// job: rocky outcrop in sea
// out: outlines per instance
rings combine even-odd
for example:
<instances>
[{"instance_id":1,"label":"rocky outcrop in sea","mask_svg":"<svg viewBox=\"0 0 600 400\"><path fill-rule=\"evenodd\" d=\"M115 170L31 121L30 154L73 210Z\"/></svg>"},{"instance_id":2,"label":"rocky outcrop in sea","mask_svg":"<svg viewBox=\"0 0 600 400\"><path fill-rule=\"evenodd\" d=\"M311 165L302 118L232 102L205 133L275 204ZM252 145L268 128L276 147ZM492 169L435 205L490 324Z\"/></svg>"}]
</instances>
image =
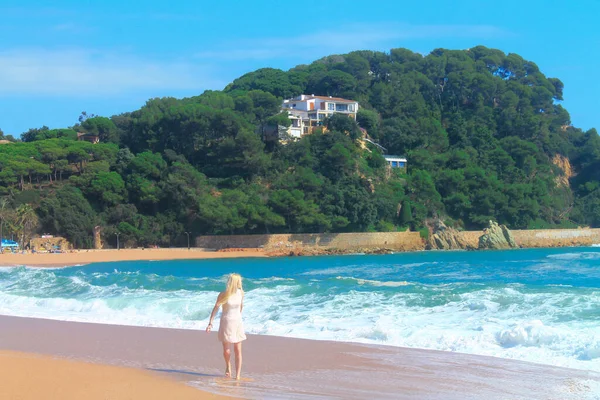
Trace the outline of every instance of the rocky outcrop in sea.
<instances>
[{"instance_id":1,"label":"rocky outcrop in sea","mask_svg":"<svg viewBox=\"0 0 600 400\"><path fill-rule=\"evenodd\" d=\"M490 220L487 228L484 229L483 234L479 239L478 249L503 249L516 248L518 247L512 234L508 228L504 225L500 225L495 222Z\"/></svg>"},{"instance_id":2,"label":"rocky outcrop in sea","mask_svg":"<svg viewBox=\"0 0 600 400\"><path fill-rule=\"evenodd\" d=\"M426 247L427 249L448 250L468 249L472 248L465 239L460 231L445 225L441 220L434 221L433 232L429 237Z\"/></svg>"}]
</instances>

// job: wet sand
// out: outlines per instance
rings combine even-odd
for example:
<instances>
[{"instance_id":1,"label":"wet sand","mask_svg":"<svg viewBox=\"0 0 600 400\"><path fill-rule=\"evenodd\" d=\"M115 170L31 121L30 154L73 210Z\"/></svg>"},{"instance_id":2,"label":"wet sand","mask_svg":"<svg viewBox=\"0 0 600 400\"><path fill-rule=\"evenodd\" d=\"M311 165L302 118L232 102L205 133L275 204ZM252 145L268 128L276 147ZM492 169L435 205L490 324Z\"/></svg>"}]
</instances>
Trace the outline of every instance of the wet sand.
<instances>
[{"instance_id":1,"label":"wet sand","mask_svg":"<svg viewBox=\"0 0 600 400\"><path fill-rule=\"evenodd\" d=\"M26 254L16 254L8 253L0 254L0 267L15 266L19 266L23 265L33 267L60 267L104 262L127 261L150 260L208 259L225 258L266 257L266 254L260 249L234 249L226 251L211 251L203 249L125 249L121 250L82 250L71 253L62 253L52 254L48 253Z\"/></svg>"},{"instance_id":2,"label":"wet sand","mask_svg":"<svg viewBox=\"0 0 600 400\"><path fill-rule=\"evenodd\" d=\"M160 376L156 373L136 369L65 360L28 353L0 351L0 374L2 381L0 388L0 399L36 400L42 399L71 400L130 400L134 399L155 400L171 399L190 400L214 400L227 398L198 390L176 381Z\"/></svg>"},{"instance_id":3,"label":"wet sand","mask_svg":"<svg viewBox=\"0 0 600 400\"><path fill-rule=\"evenodd\" d=\"M600 389L600 374L496 358L436 351L251 335L244 344L243 380L239 382L224 378L221 348L215 333L208 334L202 331L120 326L54 321L48 320L0 316L0 349L51 355L74 360L141 369L155 372L209 392L243 398L288 399L314 399L333 398L356 399L374 398L383 399L562 399L595 399Z\"/></svg>"}]
</instances>

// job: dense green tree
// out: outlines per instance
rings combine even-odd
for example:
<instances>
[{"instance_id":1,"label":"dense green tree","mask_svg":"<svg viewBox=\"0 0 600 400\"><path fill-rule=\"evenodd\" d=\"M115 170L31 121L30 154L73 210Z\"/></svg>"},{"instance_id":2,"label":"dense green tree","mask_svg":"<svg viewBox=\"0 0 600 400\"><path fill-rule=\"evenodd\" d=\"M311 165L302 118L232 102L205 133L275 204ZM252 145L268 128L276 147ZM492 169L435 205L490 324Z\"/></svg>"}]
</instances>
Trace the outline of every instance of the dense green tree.
<instances>
[{"instance_id":1,"label":"dense green tree","mask_svg":"<svg viewBox=\"0 0 600 400\"><path fill-rule=\"evenodd\" d=\"M400 219L400 223L402 226L406 226L410 224L413 220L412 214L412 210L410 205L410 201L406 200L405 199L402 203L401 208L399 219Z\"/></svg>"},{"instance_id":2,"label":"dense green tree","mask_svg":"<svg viewBox=\"0 0 600 400\"><path fill-rule=\"evenodd\" d=\"M245 92L255 90L259 90L270 93L277 97L284 98L288 98L299 95L304 91L303 79L300 74L288 73L281 70L270 68L264 68L245 75L237 79L225 88L225 92L233 92L240 91Z\"/></svg>"},{"instance_id":3,"label":"dense green tree","mask_svg":"<svg viewBox=\"0 0 600 400\"><path fill-rule=\"evenodd\" d=\"M92 118L88 118L83 121L80 127L88 134L99 136L101 142L106 142L119 143L119 131L117 127L111 119L104 117L94 117Z\"/></svg>"},{"instance_id":4,"label":"dense green tree","mask_svg":"<svg viewBox=\"0 0 600 400\"><path fill-rule=\"evenodd\" d=\"M464 51L437 49L424 56L405 49L392 49L389 53L365 51L329 56L287 71L266 68L241 76L222 91L208 91L186 99L154 98L138 110L108 118L82 112L78 125L61 129L37 128L23 133L21 142L0 145L0 193L10 206L12 231L19 231L14 209L28 203L40 217L43 231L66 235L80 247L91 246L93 225L102 225L108 245L116 245L116 233L120 233L124 245L185 245L185 233L206 234L301 232L388 231L408 226L420 230L430 218L448 218L463 228L481 228L490 218L514 228L585 225L600 226L600 137L595 129L584 131L572 126L570 115L561 103L565 87L559 79L546 77L535 63L498 50L477 46ZM297 140L280 141L266 131L275 126L290 126L291 120L280 110L281 100L302 94L343 97L360 102L356 120L337 114L322 122L325 126ZM389 153L408 157L408 169L388 169L381 145ZM78 132L101 136L99 145L76 140Z\"/></svg>"},{"instance_id":5,"label":"dense green tree","mask_svg":"<svg viewBox=\"0 0 600 400\"><path fill-rule=\"evenodd\" d=\"M43 229L46 232L66 237L75 247L82 248L90 248L93 244L93 231L95 219L95 215L94 211L87 200L79 190L70 186L64 186L52 195L42 201L38 211L40 215Z\"/></svg>"},{"instance_id":6,"label":"dense green tree","mask_svg":"<svg viewBox=\"0 0 600 400\"><path fill-rule=\"evenodd\" d=\"M342 114L334 114L325 120L325 125L329 131L334 131L343 133L349 136L352 140L356 140L362 136L361 132L355 120L354 119Z\"/></svg>"},{"instance_id":7,"label":"dense green tree","mask_svg":"<svg viewBox=\"0 0 600 400\"><path fill-rule=\"evenodd\" d=\"M357 115L357 121L360 127L364 128L370 136L376 139L380 138L379 137L380 116L374 111L362 108L359 108Z\"/></svg>"}]
</instances>

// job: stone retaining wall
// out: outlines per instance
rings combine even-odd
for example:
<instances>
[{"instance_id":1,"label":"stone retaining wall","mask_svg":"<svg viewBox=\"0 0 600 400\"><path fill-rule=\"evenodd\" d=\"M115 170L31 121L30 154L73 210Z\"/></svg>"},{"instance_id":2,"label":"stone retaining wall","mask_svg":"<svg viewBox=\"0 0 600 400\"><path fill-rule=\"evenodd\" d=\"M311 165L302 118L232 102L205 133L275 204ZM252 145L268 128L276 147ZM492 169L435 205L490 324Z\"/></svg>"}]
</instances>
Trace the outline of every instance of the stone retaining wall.
<instances>
[{"instance_id":1,"label":"stone retaining wall","mask_svg":"<svg viewBox=\"0 0 600 400\"><path fill-rule=\"evenodd\" d=\"M316 251L365 252L381 250L400 251L416 251L425 249L425 243L418 232L386 232L382 233L361 233L291 234L202 236L196 238L196 247L219 250L229 248L262 248L268 252L305 251ZM579 246L589 246L593 244L600 244L600 229L557 229L553 230L511 230L517 244L524 248ZM465 242L473 248L477 248L482 231L462 231L461 234Z\"/></svg>"},{"instance_id":2,"label":"stone retaining wall","mask_svg":"<svg viewBox=\"0 0 600 400\"><path fill-rule=\"evenodd\" d=\"M545 230L511 230L516 243L519 247L526 248L551 247L580 246L589 246L593 244L600 244L600 229L547 229ZM478 248L479 237L484 233L481 231L462 231L461 235L465 242L474 248Z\"/></svg>"},{"instance_id":3,"label":"stone retaining wall","mask_svg":"<svg viewBox=\"0 0 600 400\"><path fill-rule=\"evenodd\" d=\"M218 249L231 248L263 248L267 251L304 250L323 250L356 251L379 249L384 249L396 251L411 251L424 249L424 242L418 232L384 232L382 233L351 233L301 234L250 235L208 236L201 236L196 238L196 246L206 248Z\"/></svg>"},{"instance_id":4,"label":"stone retaining wall","mask_svg":"<svg viewBox=\"0 0 600 400\"><path fill-rule=\"evenodd\" d=\"M554 229L552 230L513 230L512 232L516 242L519 246L527 248L544 247L586 246L594 244L600 244L600 229Z\"/></svg>"}]
</instances>

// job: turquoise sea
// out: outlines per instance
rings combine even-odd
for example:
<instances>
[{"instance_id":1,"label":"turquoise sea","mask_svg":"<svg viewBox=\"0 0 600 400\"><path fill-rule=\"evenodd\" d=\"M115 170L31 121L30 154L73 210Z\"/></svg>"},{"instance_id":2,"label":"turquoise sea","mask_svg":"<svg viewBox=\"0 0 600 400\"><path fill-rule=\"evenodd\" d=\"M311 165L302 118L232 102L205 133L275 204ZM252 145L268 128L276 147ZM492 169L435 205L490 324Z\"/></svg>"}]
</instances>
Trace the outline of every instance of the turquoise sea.
<instances>
[{"instance_id":1,"label":"turquoise sea","mask_svg":"<svg viewBox=\"0 0 600 400\"><path fill-rule=\"evenodd\" d=\"M35 269L24 267L0 269L0 314L88 322L193 329L204 329L218 291L223 290L226 273L237 272L243 275L246 294L244 316L247 333L380 344L451 351L494 356L568 367L600 371L600 247L582 248L538 249L472 252L424 252L369 256L361 255L287 258L103 263L63 269Z\"/></svg>"}]
</instances>

